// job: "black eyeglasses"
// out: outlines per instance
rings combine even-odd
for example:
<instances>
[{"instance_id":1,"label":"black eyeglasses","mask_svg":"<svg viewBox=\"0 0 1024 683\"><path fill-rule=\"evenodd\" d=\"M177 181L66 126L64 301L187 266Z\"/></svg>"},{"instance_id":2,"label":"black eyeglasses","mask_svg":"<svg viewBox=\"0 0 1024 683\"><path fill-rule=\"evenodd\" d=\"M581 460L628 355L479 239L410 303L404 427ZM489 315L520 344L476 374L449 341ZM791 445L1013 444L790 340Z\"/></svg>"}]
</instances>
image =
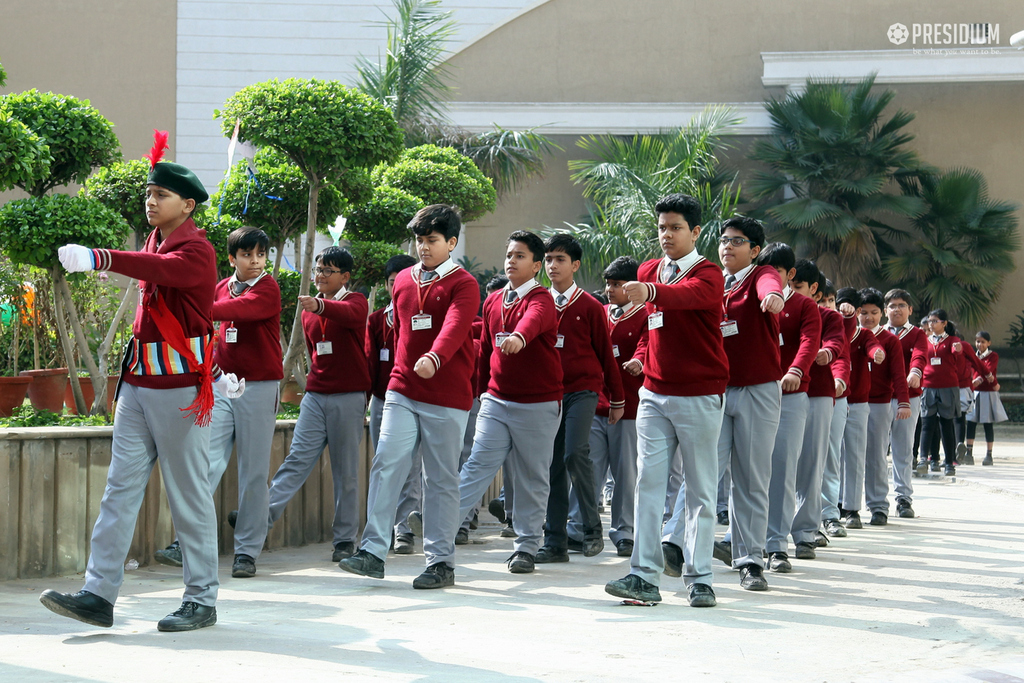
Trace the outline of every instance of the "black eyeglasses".
<instances>
[{"instance_id":1,"label":"black eyeglasses","mask_svg":"<svg viewBox=\"0 0 1024 683\"><path fill-rule=\"evenodd\" d=\"M341 273L341 270L319 267L315 267L313 270L314 274L319 276L322 275L329 277L337 273Z\"/></svg>"},{"instance_id":2,"label":"black eyeglasses","mask_svg":"<svg viewBox=\"0 0 1024 683\"><path fill-rule=\"evenodd\" d=\"M738 248L743 246L744 243L750 243L751 240L741 237L721 237L719 241L720 245L725 246L730 244L734 247Z\"/></svg>"}]
</instances>

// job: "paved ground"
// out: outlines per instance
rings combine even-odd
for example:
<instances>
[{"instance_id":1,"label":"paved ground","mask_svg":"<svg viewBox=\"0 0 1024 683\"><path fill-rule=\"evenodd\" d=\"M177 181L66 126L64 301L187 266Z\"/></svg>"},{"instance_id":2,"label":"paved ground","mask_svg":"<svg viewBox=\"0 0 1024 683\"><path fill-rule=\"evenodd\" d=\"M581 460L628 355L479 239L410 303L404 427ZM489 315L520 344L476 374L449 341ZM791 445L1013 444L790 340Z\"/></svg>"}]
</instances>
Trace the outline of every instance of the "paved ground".
<instances>
[{"instance_id":1,"label":"paved ground","mask_svg":"<svg viewBox=\"0 0 1024 683\"><path fill-rule=\"evenodd\" d=\"M154 623L177 606L181 591L179 575L161 566L130 572L116 609L114 629L98 629L53 615L37 602L41 589L79 590L81 577L0 583L0 681L326 681L343 677L349 681L695 681L1024 681L1024 541L1020 532L1024 509L1024 431L1003 430L994 468L962 467L955 482L941 478L918 480L914 504L920 518L853 532L820 552L817 561L794 562L794 574L769 576L771 591L757 594L739 590L738 575L716 561L715 584L720 606L705 610L688 608L680 579L664 579L662 604L655 607L625 607L603 592L603 583L626 574L627 560L608 552L590 559L575 554L569 564L541 566L534 575L512 576L504 568L511 541L497 537L497 525L484 525L471 546L460 546L456 589L414 592L410 581L421 569L422 556L388 558L387 579L376 581L345 574L329 561L330 547L323 545L265 553L254 580L231 579L223 557L218 626L189 634L160 634Z\"/></svg>"}]
</instances>

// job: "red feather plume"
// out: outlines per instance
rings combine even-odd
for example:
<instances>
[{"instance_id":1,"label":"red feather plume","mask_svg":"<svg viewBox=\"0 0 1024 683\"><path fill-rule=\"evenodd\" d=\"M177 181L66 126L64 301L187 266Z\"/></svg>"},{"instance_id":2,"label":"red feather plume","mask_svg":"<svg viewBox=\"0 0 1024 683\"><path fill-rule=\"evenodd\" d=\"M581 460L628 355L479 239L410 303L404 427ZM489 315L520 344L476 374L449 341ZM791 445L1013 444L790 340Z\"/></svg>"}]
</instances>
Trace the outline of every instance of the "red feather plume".
<instances>
[{"instance_id":1,"label":"red feather plume","mask_svg":"<svg viewBox=\"0 0 1024 683\"><path fill-rule=\"evenodd\" d=\"M151 169L163 158L164 152L168 147L169 131L164 131L154 130L154 144L148 155L143 156L151 161Z\"/></svg>"}]
</instances>

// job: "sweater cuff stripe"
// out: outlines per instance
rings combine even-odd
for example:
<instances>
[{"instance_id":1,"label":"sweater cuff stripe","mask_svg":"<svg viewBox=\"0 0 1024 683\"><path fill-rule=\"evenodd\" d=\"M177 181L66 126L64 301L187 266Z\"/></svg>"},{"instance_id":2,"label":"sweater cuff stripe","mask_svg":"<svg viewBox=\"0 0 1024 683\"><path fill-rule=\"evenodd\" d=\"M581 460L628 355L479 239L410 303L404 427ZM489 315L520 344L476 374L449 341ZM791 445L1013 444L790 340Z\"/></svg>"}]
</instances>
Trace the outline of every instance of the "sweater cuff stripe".
<instances>
[{"instance_id":1,"label":"sweater cuff stripe","mask_svg":"<svg viewBox=\"0 0 1024 683\"><path fill-rule=\"evenodd\" d=\"M802 379L804 375L802 370L799 368L794 366L789 368L787 372L796 375Z\"/></svg>"},{"instance_id":2,"label":"sweater cuff stripe","mask_svg":"<svg viewBox=\"0 0 1024 683\"><path fill-rule=\"evenodd\" d=\"M515 336L519 338L523 343L524 347L526 346L528 342L527 341L523 335L517 331L515 331L509 336Z\"/></svg>"},{"instance_id":3,"label":"sweater cuff stripe","mask_svg":"<svg viewBox=\"0 0 1024 683\"><path fill-rule=\"evenodd\" d=\"M428 352L423 355L423 357L429 359L435 366L435 371L440 369L441 363L439 356L433 352Z\"/></svg>"},{"instance_id":4,"label":"sweater cuff stripe","mask_svg":"<svg viewBox=\"0 0 1024 683\"><path fill-rule=\"evenodd\" d=\"M622 401L611 401L609 405L611 409L624 408L625 406L625 402L624 400Z\"/></svg>"},{"instance_id":5,"label":"sweater cuff stripe","mask_svg":"<svg viewBox=\"0 0 1024 683\"><path fill-rule=\"evenodd\" d=\"M111 264L111 259L109 250L105 249L92 249L92 256L95 270L100 271L109 271Z\"/></svg>"}]
</instances>

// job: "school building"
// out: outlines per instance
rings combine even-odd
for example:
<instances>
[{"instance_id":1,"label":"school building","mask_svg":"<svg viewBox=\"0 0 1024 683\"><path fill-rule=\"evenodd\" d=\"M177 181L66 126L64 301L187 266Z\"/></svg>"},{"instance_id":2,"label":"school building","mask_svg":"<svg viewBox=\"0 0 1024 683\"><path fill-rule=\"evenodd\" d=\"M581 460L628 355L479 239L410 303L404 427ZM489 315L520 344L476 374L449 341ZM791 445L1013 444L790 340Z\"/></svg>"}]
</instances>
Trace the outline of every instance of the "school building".
<instances>
[{"instance_id":1,"label":"school building","mask_svg":"<svg viewBox=\"0 0 1024 683\"><path fill-rule=\"evenodd\" d=\"M893 107L915 112L913 149L938 168L973 167L985 173L992 198L1024 203L1024 125L1024 52L1009 47L1009 36L1024 29L1024 6L1017 0L848 3L792 0L765 3L740 0L446 0L459 25L448 62L457 89L450 119L471 130L541 126L564 150L549 160L546 175L500 203L497 211L468 226L464 252L486 266L499 266L505 237L512 229L534 229L578 221L585 212L580 190L570 179L566 161L583 155L575 143L584 134L653 132L682 125L709 103L729 104L746 119L734 132L740 153L769 128L762 101L797 87L809 76L859 78L876 71L878 83L897 92ZM87 98L115 124L126 157L139 157L150 147L153 128L171 130L171 157L195 169L212 190L227 167L227 143L212 112L244 85L276 77L321 77L354 84L356 56L376 57L385 47L384 12L393 11L390 1L370 0L8 0L0 27L0 61L8 72L7 92L35 87ZM1009 277L996 312L986 325L998 343L1005 342L1010 325L1024 308L1024 276Z\"/></svg>"}]
</instances>

